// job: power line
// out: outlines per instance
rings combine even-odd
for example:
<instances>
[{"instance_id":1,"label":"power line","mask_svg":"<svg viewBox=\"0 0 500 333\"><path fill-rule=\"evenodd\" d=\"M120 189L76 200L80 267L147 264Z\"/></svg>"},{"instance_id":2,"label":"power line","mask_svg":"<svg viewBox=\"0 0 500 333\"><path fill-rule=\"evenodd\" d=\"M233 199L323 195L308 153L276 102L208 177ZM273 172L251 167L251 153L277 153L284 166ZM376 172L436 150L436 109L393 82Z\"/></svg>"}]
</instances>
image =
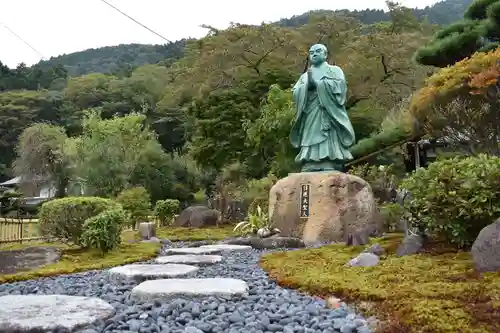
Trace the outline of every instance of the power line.
<instances>
[{"instance_id":1,"label":"power line","mask_svg":"<svg viewBox=\"0 0 500 333\"><path fill-rule=\"evenodd\" d=\"M45 58L41 52L40 52L36 49L29 43L17 34L3 22L0 22L0 24L12 34L18 39L23 42L23 43L29 47L35 52L43 59L41 60L45 59Z\"/></svg>"},{"instance_id":2,"label":"power line","mask_svg":"<svg viewBox=\"0 0 500 333\"><path fill-rule=\"evenodd\" d=\"M146 26L122 11L108 2L104 0L99 0L104 3L110 7L117 11L131 20L137 24L141 26L149 31L154 34L166 41L167 43L171 43L172 42L160 34Z\"/></svg>"}]
</instances>

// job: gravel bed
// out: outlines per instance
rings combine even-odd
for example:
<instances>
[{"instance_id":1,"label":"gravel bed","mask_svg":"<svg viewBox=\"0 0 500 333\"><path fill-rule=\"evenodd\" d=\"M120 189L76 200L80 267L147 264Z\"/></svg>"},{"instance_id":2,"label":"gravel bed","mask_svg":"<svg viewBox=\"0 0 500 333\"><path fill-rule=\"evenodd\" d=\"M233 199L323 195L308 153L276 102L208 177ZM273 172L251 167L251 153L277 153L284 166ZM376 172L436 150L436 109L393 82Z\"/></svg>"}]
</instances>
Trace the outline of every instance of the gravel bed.
<instances>
[{"instance_id":1,"label":"gravel bed","mask_svg":"<svg viewBox=\"0 0 500 333\"><path fill-rule=\"evenodd\" d=\"M210 297L194 300L177 299L168 303L140 303L129 298L131 290L138 283L128 282L113 282L105 271L94 271L0 285L0 296L11 294L58 294L99 297L114 306L116 310L115 316L105 321L97 323L79 331L87 333L109 332L172 333L265 333L269 332L296 333L371 333L367 321L354 313L344 304L338 309L327 309L324 301L292 290L282 288L269 281L264 271L259 268L258 261L263 251L252 250L243 252L224 253L222 262L211 266L200 267L196 274L196 278L215 277L227 277L245 280L250 285L249 295L239 299L229 299ZM191 244L179 242L168 245L170 247L188 246Z\"/></svg>"}]
</instances>

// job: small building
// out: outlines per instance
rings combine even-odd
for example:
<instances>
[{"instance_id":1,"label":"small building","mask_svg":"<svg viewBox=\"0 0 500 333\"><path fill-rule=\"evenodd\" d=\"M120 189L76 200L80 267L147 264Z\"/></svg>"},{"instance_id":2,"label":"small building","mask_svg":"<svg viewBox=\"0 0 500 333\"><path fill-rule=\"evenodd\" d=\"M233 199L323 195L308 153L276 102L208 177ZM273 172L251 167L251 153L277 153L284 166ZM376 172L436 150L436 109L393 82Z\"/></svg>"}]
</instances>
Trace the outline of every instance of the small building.
<instances>
[{"instance_id":1,"label":"small building","mask_svg":"<svg viewBox=\"0 0 500 333\"><path fill-rule=\"evenodd\" d=\"M56 188L51 184L40 179L30 180L23 180L22 176L18 176L4 182L0 184L0 186L7 187L7 188L16 189L21 193L22 197L36 198L45 199L53 198L56 192Z\"/></svg>"}]
</instances>

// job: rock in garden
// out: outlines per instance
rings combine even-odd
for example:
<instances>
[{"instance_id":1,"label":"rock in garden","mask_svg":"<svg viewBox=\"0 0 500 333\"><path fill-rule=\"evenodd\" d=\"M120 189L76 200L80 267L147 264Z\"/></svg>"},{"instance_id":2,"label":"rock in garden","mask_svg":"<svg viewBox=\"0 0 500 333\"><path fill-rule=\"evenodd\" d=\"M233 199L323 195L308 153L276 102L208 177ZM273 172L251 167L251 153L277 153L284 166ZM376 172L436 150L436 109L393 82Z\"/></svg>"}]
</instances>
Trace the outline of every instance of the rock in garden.
<instances>
[{"instance_id":1,"label":"rock in garden","mask_svg":"<svg viewBox=\"0 0 500 333\"><path fill-rule=\"evenodd\" d=\"M500 271L500 218L498 220L482 229L472 246L471 252L475 266L477 271L482 272L489 272Z\"/></svg>"},{"instance_id":2,"label":"rock in garden","mask_svg":"<svg viewBox=\"0 0 500 333\"><path fill-rule=\"evenodd\" d=\"M369 267L376 266L380 260L378 256L372 253L364 252L360 254L357 257L350 260L347 265L350 266Z\"/></svg>"},{"instance_id":3,"label":"rock in garden","mask_svg":"<svg viewBox=\"0 0 500 333\"><path fill-rule=\"evenodd\" d=\"M379 243L375 243L364 250L363 252L370 253L374 254L380 257L381 256L384 254L385 254L385 250Z\"/></svg>"},{"instance_id":4,"label":"rock in garden","mask_svg":"<svg viewBox=\"0 0 500 333\"><path fill-rule=\"evenodd\" d=\"M198 269L198 267L180 264L132 264L112 268L109 270L110 278L118 281L123 279L127 280L142 281L149 279L157 279L175 277L186 276L195 273Z\"/></svg>"},{"instance_id":5,"label":"rock in garden","mask_svg":"<svg viewBox=\"0 0 500 333\"><path fill-rule=\"evenodd\" d=\"M327 243L345 241L348 232L352 234L361 231L369 235L373 232L380 229L380 220L378 216L376 202L370 185L362 179L353 175L337 172L313 172L309 173L295 173L278 181L271 189L269 202L271 223L281 231L280 236L302 238L306 244ZM301 192L302 184L309 184L308 202L309 216L301 218L301 209L299 203L302 197Z\"/></svg>"},{"instance_id":6,"label":"rock in garden","mask_svg":"<svg viewBox=\"0 0 500 333\"><path fill-rule=\"evenodd\" d=\"M138 227L139 234L142 240L149 240L153 238L156 238L156 224L153 222L144 222L139 224L139 229Z\"/></svg>"},{"instance_id":7,"label":"rock in garden","mask_svg":"<svg viewBox=\"0 0 500 333\"><path fill-rule=\"evenodd\" d=\"M40 332L59 331L62 329L69 331L91 324L97 321L106 319L114 315L115 310L109 303L97 298L61 295L10 295L0 297L0 332Z\"/></svg>"},{"instance_id":8,"label":"rock in garden","mask_svg":"<svg viewBox=\"0 0 500 333\"><path fill-rule=\"evenodd\" d=\"M225 244L240 245L246 245L250 246L255 249L270 249L291 248L289 249L297 248L301 248L305 247L304 242L298 238L290 237L272 236L274 237L264 238L254 237L229 239L224 241Z\"/></svg>"},{"instance_id":9,"label":"rock in garden","mask_svg":"<svg viewBox=\"0 0 500 333\"><path fill-rule=\"evenodd\" d=\"M60 250L54 247L32 247L24 249L16 250L1 251L0 260L0 274L12 274L20 271L27 270L59 261L61 254Z\"/></svg>"},{"instance_id":10,"label":"rock in garden","mask_svg":"<svg viewBox=\"0 0 500 333\"><path fill-rule=\"evenodd\" d=\"M219 224L221 220L221 214L217 211L204 206L190 206L182 211L180 215L174 221L173 225L179 227L194 227L213 226Z\"/></svg>"},{"instance_id":11,"label":"rock in garden","mask_svg":"<svg viewBox=\"0 0 500 333\"><path fill-rule=\"evenodd\" d=\"M344 243L348 246L359 246L369 244L370 240L368 231L361 229L363 230L346 231L345 233L344 240L345 238Z\"/></svg>"},{"instance_id":12,"label":"rock in garden","mask_svg":"<svg viewBox=\"0 0 500 333\"><path fill-rule=\"evenodd\" d=\"M167 300L175 298L184 297L192 298L206 296L231 297L238 297L247 294L248 290L248 286L246 282L242 280L227 278L208 278L204 279L178 279L152 280L146 281L133 288L131 296L136 299L140 299L145 301L155 299L162 299Z\"/></svg>"},{"instance_id":13,"label":"rock in garden","mask_svg":"<svg viewBox=\"0 0 500 333\"><path fill-rule=\"evenodd\" d=\"M213 264L218 263L222 261L222 256L218 255L172 255L168 256L162 256L155 259L156 262L160 264L173 263L177 264L198 265L202 265Z\"/></svg>"},{"instance_id":14,"label":"rock in garden","mask_svg":"<svg viewBox=\"0 0 500 333\"><path fill-rule=\"evenodd\" d=\"M206 249L220 251L229 251L234 252L251 250L252 248L251 246L245 245L240 245L220 244L215 244L211 245L206 245L200 246L200 249Z\"/></svg>"},{"instance_id":15,"label":"rock in garden","mask_svg":"<svg viewBox=\"0 0 500 333\"><path fill-rule=\"evenodd\" d=\"M422 248L424 244L424 240L422 236L413 234L412 234L405 237L402 242L399 246L396 252L398 256L412 255L418 253Z\"/></svg>"}]
</instances>

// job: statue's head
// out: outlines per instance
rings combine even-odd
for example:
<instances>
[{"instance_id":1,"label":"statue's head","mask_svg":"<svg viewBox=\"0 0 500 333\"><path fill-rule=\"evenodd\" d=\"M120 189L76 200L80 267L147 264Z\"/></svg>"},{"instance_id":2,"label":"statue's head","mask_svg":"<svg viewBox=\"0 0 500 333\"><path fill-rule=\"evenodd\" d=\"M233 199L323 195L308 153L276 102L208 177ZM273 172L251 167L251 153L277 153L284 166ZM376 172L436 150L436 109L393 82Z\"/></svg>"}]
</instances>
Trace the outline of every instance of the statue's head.
<instances>
[{"instance_id":1,"label":"statue's head","mask_svg":"<svg viewBox=\"0 0 500 333\"><path fill-rule=\"evenodd\" d=\"M315 66L317 66L321 64L326 61L327 55L327 49L325 45L321 44L315 44L310 48L309 53L309 59L311 64Z\"/></svg>"}]
</instances>

